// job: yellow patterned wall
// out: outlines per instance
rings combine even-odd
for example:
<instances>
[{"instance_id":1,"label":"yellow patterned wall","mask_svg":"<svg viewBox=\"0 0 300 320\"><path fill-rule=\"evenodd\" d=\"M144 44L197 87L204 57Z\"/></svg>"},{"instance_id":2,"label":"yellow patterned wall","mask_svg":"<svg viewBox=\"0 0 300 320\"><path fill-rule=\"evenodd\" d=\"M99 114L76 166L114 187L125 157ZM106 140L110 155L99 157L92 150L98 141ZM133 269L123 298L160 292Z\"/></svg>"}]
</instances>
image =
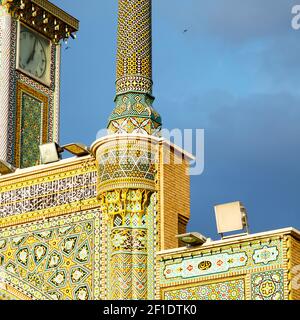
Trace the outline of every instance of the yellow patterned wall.
<instances>
[{"instance_id":1,"label":"yellow patterned wall","mask_svg":"<svg viewBox=\"0 0 300 320\"><path fill-rule=\"evenodd\" d=\"M156 278L159 284L156 294L157 299L177 300L290 300L288 274L291 270L287 259L288 251L284 236L291 234L291 230L284 232L265 235L256 235L212 243L199 247L163 253L158 255L159 273ZM296 262L299 251L299 241L294 240L292 247L292 261ZM298 291L294 291L293 298L299 300Z\"/></svg>"},{"instance_id":2,"label":"yellow patterned wall","mask_svg":"<svg viewBox=\"0 0 300 320\"><path fill-rule=\"evenodd\" d=\"M13 174L0 177L0 296L4 299L72 299L76 300L100 299L100 263L100 241L101 219L99 204L97 197L97 173L94 159L90 157L85 157L77 160L65 160L52 165L35 167L35 169L26 169Z\"/></svg>"},{"instance_id":3,"label":"yellow patterned wall","mask_svg":"<svg viewBox=\"0 0 300 320\"><path fill-rule=\"evenodd\" d=\"M10 286L30 299L57 300L87 300L100 298L100 210L89 210L50 219L46 221L42 220L27 224L21 224L16 227L1 228L0 245L1 271L0 275L5 284L5 289L10 292Z\"/></svg>"},{"instance_id":4,"label":"yellow patterned wall","mask_svg":"<svg viewBox=\"0 0 300 320\"><path fill-rule=\"evenodd\" d=\"M9 226L22 223L34 221L43 218L48 218L69 213L93 208L98 206L96 195L97 175L96 171L95 160L89 157L85 157L78 160L61 162L57 165L35 167L34 170L28 170L20 171L12 175L0 177L0 227Z\"/></svg>"}]
</instances>

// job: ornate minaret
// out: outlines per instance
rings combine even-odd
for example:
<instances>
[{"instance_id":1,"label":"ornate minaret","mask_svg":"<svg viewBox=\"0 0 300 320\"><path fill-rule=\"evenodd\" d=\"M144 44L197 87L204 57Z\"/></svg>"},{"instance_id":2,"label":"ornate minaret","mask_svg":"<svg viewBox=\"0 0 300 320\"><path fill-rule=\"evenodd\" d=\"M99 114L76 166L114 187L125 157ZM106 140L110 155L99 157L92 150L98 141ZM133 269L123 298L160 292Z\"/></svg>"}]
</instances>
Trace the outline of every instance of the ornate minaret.
<instances>
[{"instance_id":1,"label":"ornate minaret","mask_svg":"<svg viewBox=\"0 0 300 320\"><path fill-rule=\"evenodd\" d=\"M99 166L99 181L98 196L101 202L102 213L106 221L106 231L107 247L101 250L107 251L107 258L104 262L106 275L105 279L106 295L102 298L109 299L154 299L154 257L156 242L156 173L157 167L156 160L158 148L157 141L153 142L154 135L159 135L161 127L161 120L159 114L151 107L154 100L152 96L151 27L151 0L119 0L119 9L116 96L115 100L116 106L109 119L108 128L113 135L99 141L93 146Z\"/></svg>"},{"instance_id":2,"label":"ornate minaret","mask_svg":"<svg viewBox=\"0 0 300 320\"><path fill-rule=\"evenodd\" d=\"M79 24L78 20L74 18L47 0L0 0L0 159L8 162L18 168L24 168L33 166L39 163L40 156L39 151L39 145L48 142L58 142L59 138L60 85L60 62L61 58L60 41L65 40L78 30Z\"/></svg>"},{"instance_id":3,"label":"ornate minaret","mask_svg":"<svg viewBox=\"0 0 300 320\"><path fill-rule=\"evenodd\" d=\"M151 0L131 0L129 1L119 0L118 37L116 96L115 100L116 106L109 119L108 129L114 133L140 133L154 135L158 135L161 127L161 120L160 115L151 107L154 100L152 93L152 51Z\"/></svg>"},{"instance_id":4,"label":"ornate minaret","mask_svg":"<svg viewBox=\"0 0 300 320\"><path fill-rule=\"evenodd\" d=\"M102 299L155 299L156 262L156 251L177 246L176 234L184 229L189 218L189 179L186 173L188 160L181 161L184 156L182 150L175 148L160 137L161 125L161 118L152 106L154 99L152 95L151 20L151 0L119 0L119 9L116 96L115 100L116 106L111 115L108 122L109 135L96 141L91 148L97 160L98 172L98 193L103 221L101 251L106 253L102 259ZM170 155L171 163L165 166L163 159L166 155ZM174 162L175 158L183 163L175 168ZM180 187L175 186L180 180Z\"/></svg>"}]
</instances>

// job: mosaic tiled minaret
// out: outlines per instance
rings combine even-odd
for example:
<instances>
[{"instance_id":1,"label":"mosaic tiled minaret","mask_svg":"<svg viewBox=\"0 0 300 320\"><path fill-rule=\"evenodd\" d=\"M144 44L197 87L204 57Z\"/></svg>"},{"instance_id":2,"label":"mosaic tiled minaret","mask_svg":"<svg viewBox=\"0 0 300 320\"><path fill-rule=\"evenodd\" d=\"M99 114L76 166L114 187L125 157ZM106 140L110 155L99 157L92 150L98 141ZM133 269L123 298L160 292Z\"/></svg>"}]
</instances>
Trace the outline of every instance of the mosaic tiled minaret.
<instances>
[{"instance_id":1,"label":"mosaic tiled minaret","mask_svg":"<svg viewBox=\"0 0 300 320\"><path fill-rule=\"evenodd\" d=\"M116 106L109 119L108 129L114 133L140 133L154 135L158 135L161 127L161 119L159 114L153 109L152 104L154 100L152 93L152 43L151 8L152 4L151 0L133 0L129 1L119 0L118 38L117 57L117 65L116 96L115 100Z\"/></svg>"},{"instance_id":2,"label":"mosaic tiled minaret","mask_svg":"<svg viewBox=\"0 0 300 320\"><path fill-rule=\"evenodd\" d=\"M157 146L153 145L149 137L158 136L161 128L161 118L152 106L154 99L152 95L152 64L151 0L119 0L116 97L115 100L116 106L109 119L108 130L114 136L97 147L96 153L99 166L99 195L102 211L107 219L108 254L107 277L108 299L145 299L154 297L154 259L156 215L156 195L155 190Z\"/></svg>"}]
</instances>

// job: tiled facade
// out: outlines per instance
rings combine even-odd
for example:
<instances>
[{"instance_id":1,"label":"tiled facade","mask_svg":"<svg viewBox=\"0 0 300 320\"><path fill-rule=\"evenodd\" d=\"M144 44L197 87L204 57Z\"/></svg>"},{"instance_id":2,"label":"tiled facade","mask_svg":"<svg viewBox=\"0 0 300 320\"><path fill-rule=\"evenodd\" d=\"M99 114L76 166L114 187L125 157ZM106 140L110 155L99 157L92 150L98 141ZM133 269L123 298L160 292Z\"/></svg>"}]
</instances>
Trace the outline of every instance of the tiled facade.
<instances>
[{"instance_id":1,"label":"tiled facade","mask_svg":"<svg viewBox=\"0 0 300 320\"><path fill-rule=\"evenodd\" d=\"M162 123L160 116L153 108L152 83L152 73L151 0L119 0L119 19L117 65L117 83L115 105L107 126L111 134L96 141L91 147L91 155L58 161L53 164L39 165L38 144L50 141L58 141L60 61L60 48L57 42L53 42L51 53L51 83L49 87L37 82L16 69L17 35L17 17L0 5L0 77L2 82L0 88L0 158L21 167L14 173L0 176L0 299L55 300L95 300L104 299L134 300L155 299L182 300L274 300L300 299L300 281L298 277L300 261L300 232L289 229L206 243L202 246L187 248L177 241L176 234L185 233L190 216L190 187L189 164L193 157L183 150L160 137ZM76 21L57 8L53 13L64 17L77 25ZM19 7L20 1L9 1L7 6ZM40 1L45 7L53 9L48 1Z\"/></svg>"},{"instance_id":2,"label":"tiled facade","mask_svg":"<svg viewBox=\"0 0 300 320\"><path fill-rule=\"evenodd\" d=\"M181 299L185 296L195 299L201 299L201 292L207 292L206 299L213 299L222 300L222 291L219 284L225 284L232 283L231 288L223 298L227 300L231 290L235 293L229 299L256 300L280 300L297 299L298 290L296 284L298 280L296 274L292 277L294 284L290 283L292 267L291 261L297 259L300 241L300 233L292 229L284 229L277 231L233 238L229 240L225 240L206 243L202 246L164 251L158 254L157 261L160 267L159 282L160 287L157 291L157 299L168 299L174 297Z\"/></svg>"},{"instance_id":3,"label":"tiled facade","mask_svg":"<svg viewBox=\"0 0 300 320\"><path fill-rule=\"evenodd\" d=\"M1 278L10 286L31 299L55 300L62 299L82 300L99 299L101 290L100 283L100 230L101 224L99 211L95 210L72 213L68 217L50 218L46 223L42 220L35 222L1 229L0 248L1 270Z\"/></svg>"}]
</instances>

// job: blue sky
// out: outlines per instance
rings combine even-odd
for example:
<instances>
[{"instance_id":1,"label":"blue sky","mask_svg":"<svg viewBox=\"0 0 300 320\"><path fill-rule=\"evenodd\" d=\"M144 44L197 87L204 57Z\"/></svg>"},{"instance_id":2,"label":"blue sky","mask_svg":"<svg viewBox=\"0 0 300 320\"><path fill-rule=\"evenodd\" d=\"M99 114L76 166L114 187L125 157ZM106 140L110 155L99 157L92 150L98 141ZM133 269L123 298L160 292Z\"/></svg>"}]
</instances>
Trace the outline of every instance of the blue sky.
<instances>
[{"instance_id":1,"label":"blue sky","mask_svg":"<svg viewBox=\"0 0 300 320\"><path fill-rule=\"evenodd\" d=\"M191 178L192 217L189 227L189 231L198 231L212 238L217 238L213 206L217 204L239 200L243 202L248 211L251 233L292 226L300 229L299 193L300 188L300 32L291 28L291 10L293 5L300 4L300 0L153 0L153 71L155 108L161 113L165 128L205 128L205 173ZM81 25L77 40L69 42L70 50L63 49L62 65L61 110L61 142L80 141L90 145L95 139L97 130L106 127L107 119L114 106L114 95L117 12L117 0L91 0L87 3L77 0L56 1L57 4L80 20Z\"/></svg>"}]
</instances>

